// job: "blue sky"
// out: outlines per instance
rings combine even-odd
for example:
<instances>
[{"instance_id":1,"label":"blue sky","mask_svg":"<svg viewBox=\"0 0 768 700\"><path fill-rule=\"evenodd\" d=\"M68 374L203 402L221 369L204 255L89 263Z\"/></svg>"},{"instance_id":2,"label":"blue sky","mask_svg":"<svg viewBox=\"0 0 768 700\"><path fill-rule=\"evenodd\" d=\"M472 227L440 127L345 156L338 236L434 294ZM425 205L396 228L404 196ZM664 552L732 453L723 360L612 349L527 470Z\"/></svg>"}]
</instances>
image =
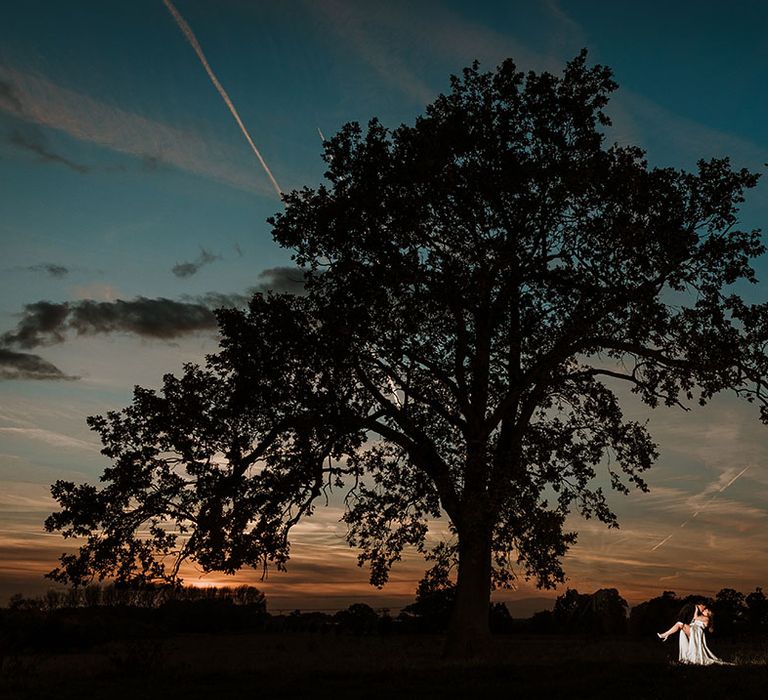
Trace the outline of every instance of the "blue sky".
<instances>
[{"instance_id":1,"label":"blue sky","mask_svg":"<svg viewBox=\"0 0 768 700\"><path fill-rule=\"evenodd\" d=\"M120 2L29 0L4 7L0 27L0 334L15 329L26 304L147 299L198 301L207 293L240 294L260 283L261 271L289 264L291 253L274 245L265 219L281 207L269 181L195 55L161 0ZM411 121L448 83L448 77L476 58L489 70L509 55L524 69L556 71L586 45L591 60L612 66L620 86L607 111L615 119L608 140L641 145L653 164L692 168L698 158L730 154L736 165L766 171L768 143L768 7L755 2L407 2L178 0L178 6L283 190L319 183L324 169L318 127L328 136L346 122L378 116L388 127ZM619 532L574 521L583 534L567 563L572 585L588 591L609 584L638 599L665 589L711 592L727 585L743 589L765 584L765 524L768 483L766 437L754 411L725 396L705 410L685 415L628 405L641 417L649 417L663 453L650 478L652 493L613 498L623 526ZM157 386L163 374L216 349L215 332L202 329L164 340L126 331L68 337L62 342L25 349L79 380L7 379L0 382L0 596L46 588L39 574L50 569L66 543L42 532L42 521L53 506L46 489L56 477L94 481L105 465L84 416L126 405L134 384ZM411 595L422 565L409 558L382 594L367 588L331 509L297 531L294 565L286 576L274 575L263 587L273 598L291 601L307 594L395 602ZM768 217L768 180L749 194L741 216L743 227L764 227ZM749 463L750 471L714 499L710 496ZM751 301L766 299L765 284L744 291ZM709 500L706 510L682 530L678 525ZM197 272L179 277L172 268L189 262ZM538 594L523 583L511 599ZM650 548L677 528L674 538L651 554ZM768 279L767 262L757 263L761 279Z\"/></svg>"}]
</instances>

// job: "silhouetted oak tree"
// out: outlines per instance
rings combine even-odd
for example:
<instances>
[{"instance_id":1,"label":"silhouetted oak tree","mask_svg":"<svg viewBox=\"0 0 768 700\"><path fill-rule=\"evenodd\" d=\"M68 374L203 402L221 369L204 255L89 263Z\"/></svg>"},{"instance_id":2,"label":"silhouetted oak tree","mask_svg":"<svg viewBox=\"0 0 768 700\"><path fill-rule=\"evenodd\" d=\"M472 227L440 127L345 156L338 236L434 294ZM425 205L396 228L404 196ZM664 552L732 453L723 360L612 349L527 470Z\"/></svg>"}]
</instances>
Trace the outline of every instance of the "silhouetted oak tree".
<instances>
[{"instance_id":1,"label":"silhouetted oak tree","mask_svg":"<svg viewBox=\"0 0 768 700\"><path fill-rule=\"evenodd\" d=\"M64 555L52 578L76 583L99 577L173 579L182 560L192 558L205 570L234 572L244 566L286 565L290 530L333 487L345 489L350 544L359 547L374 584L381 587L407 544L424 551L428 520L447 515L452 535L432 554L439 569L457 563L456 598L448 651L464 654L487 635L490 589L523 575L546 587L564 579L560 561L575 537L563 524L571 509L616 526L599 480L622 492L646 487L641 477L657 454L644 425L624 419L615 388L623 384L651 407L707 400L726 389L758 402L766 422L768 308L746 304L732 289L738 280L756 281L749 261L763 252L758 232L736 229L736 207L759 177L719 159L699 163L697 172L648 167L639 148L604 145L605 107L615 86L608 67L588 67L584 52L567 65L562 76L518 72L510 59L491 74L469 68L411 125L388 131L374 118L366 128L348 123L326 146L327 184L285 195L285 210L271 220L277 242L295 251L295 262L308 273L305 296L255 295L247 311L220 309L221 350L202 367L188 365L182 377L166 376L160 392L137 387L131 407L89 419L113 464L103 473L103 488L58 481L52 490L62 509L48 518L47 530L88 538L78 554Z\"/></svg>"}]
</instances>

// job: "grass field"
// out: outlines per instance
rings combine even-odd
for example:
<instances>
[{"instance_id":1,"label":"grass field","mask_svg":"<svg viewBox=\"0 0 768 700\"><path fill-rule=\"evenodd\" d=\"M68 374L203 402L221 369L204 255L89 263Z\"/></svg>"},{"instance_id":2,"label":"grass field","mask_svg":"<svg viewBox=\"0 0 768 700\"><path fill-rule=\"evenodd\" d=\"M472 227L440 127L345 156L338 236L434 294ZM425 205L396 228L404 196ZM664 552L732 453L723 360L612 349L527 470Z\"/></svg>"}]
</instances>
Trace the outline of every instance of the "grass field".
<instances>
[{"instance_id":1,"label":"grass field","mask_svg":"<svg viewBox=\"0 0 768 700\"><path fill-rule=\"evenodd\" d=\"M441 661L442 637L421 635L368 637L284 633L280 634L196 634L157 639L114 642L86 651L65 654L43 653L13 655L5 658L0 676L0 698L40 700L151 698L187 699L229 697L278 698L482 698L486 697L593 698L716 698L723 699L768 698L768 641L754 641L728 644L712 638L710 646L722 658L736 662L736 666L714 667L681 666L675 663L676 645L652 639L521 636L496 637L493 649L484 660L460 664Z\"/></svg>"}]
</instances>

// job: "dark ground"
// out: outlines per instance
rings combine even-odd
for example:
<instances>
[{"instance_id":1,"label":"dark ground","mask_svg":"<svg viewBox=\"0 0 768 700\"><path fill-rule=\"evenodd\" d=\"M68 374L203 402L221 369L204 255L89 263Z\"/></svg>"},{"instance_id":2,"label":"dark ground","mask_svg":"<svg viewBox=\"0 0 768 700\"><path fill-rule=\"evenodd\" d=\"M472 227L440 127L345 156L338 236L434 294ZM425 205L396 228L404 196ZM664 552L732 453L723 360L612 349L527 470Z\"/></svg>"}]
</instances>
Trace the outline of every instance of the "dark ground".
<instances>
[{"instance_id":1,"label":"dark ground","mask_svg":"<svg viewBox=\"0 0 768 700\"><path fill-rule=\"evenodd\" d=\"M768 640L726 641L711 638L709 647L722 658L737 662L737 666L713 667L678 666L675 662L676 644L650 639L514 635L494 637L494 647L485 660L460 664L441 661L442 637L423 635L403 635L360 637L305 633L249 634L188 634L159 639L137 639L106 643L85 651L65 653L39 652L5 656L0 674L0 699L109 700L156 698L190 700L224 697L283 698L483 698L487 697L586 698L649 698L768 699Z\"/></svg>"}]
</instances>

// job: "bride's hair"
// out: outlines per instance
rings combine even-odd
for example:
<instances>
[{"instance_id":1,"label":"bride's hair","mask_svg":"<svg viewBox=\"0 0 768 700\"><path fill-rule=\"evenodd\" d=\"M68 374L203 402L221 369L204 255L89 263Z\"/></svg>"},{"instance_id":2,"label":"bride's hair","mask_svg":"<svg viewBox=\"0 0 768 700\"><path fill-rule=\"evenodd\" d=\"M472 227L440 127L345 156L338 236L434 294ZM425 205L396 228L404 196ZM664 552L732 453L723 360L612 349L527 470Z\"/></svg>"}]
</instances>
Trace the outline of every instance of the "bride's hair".
<instances>
[{"instance_id":1,"label":"bride's hair","mask_svg":"<svg viewBox=\"0 0 768 700\"><path fill-rule=\"evenodd\" d=\"M709 612L709 622L707 628L708 632L713 632L714 630L713 624L715 613L713 608L714 602L710 599L703 599L701 604L707 608Z\"/></svg>"},{"instance_id":2,"label":"bride's hair","mask_svg":"<svg viewBox=\"0 0 768 700\"><path fill-rule=\"evenodd\" d=\"M693 619L696 605L700 604L699 599L693 598L687 600L678 613L677 620L686 624L689 624Z\"/></svg>"}]
</instances>

